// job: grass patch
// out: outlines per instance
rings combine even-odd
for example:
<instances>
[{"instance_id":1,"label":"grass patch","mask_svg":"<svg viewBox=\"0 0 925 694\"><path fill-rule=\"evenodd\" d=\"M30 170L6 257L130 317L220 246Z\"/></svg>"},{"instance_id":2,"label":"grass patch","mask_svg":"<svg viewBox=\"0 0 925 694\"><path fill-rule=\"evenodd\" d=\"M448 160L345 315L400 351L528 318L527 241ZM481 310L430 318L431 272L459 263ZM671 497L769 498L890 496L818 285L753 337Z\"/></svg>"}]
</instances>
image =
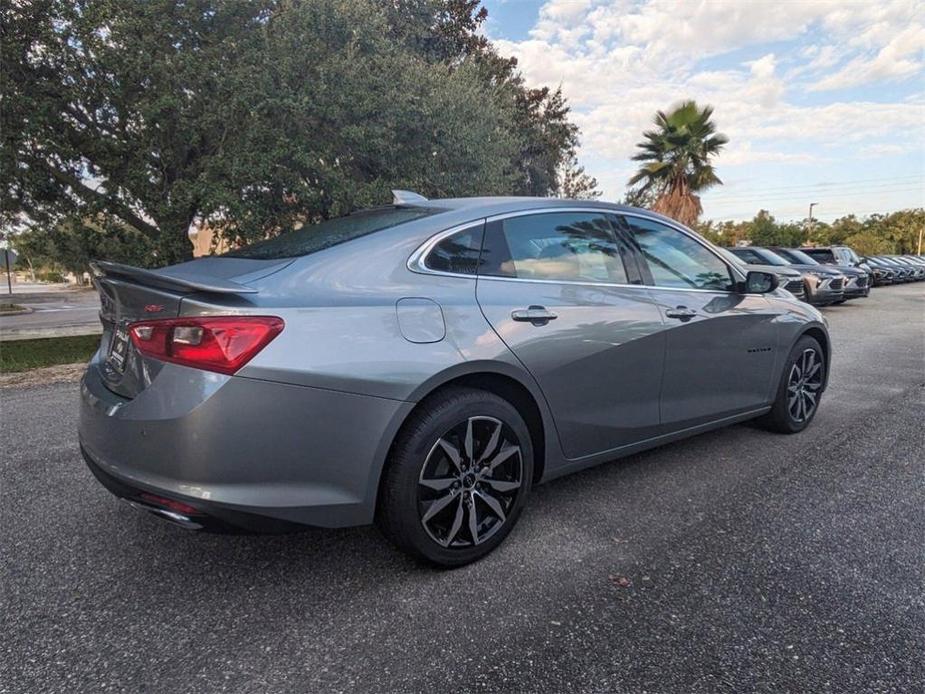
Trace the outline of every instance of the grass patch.
<instances>
[{"instance_id":1,"label":"grass patch","mask_svg":"<svg viewBox=\"0 0 925 694\"><path fill-rule=\"evenodd\" d=\"M100 344L100 335L89 335L7 341L0 342L0 373L19 372L42 367L88 361Z\"/></svg>"}]
</instances>

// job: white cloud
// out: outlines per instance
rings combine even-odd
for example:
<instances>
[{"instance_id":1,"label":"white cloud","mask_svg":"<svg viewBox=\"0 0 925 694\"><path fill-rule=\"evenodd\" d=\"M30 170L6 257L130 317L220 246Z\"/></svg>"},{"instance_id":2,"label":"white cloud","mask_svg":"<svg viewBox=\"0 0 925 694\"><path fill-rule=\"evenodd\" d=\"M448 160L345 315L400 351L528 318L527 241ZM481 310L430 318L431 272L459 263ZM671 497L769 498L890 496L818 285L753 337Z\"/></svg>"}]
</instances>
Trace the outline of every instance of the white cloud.
<instances>
[{"instance_id":1,"label":"white cloud","mask_svg":"<svg viewBox=\"0 0 925 694\"><path fill-rule=\"evenodd\" d=\"M632 165L628 160L656 111L688 97L714 106L718 128L730 137L730 144L719 160L720 170L768 161L807 166L830 160L845 145L882 156L898 147L920 147L925 138L925 102L918 96L890 101L808 99L809 93L908 78L922 73L924 35L917 0L882 0L878 3L843 0L803 0L794 3L777 0L686 2L659 0L603 2L595 0L551 0L541 9L537 23L525 41L495 41L501 53L516 56L529 84L560 85L573 106L573 118L583 131L582 157L595 163L588 170L600 180L608 197L619 197Z\"/></svg>"},{"instance_id":2,"label":"white cloud","mask_svg":"<svg viewBox=\"0 0 925 694\"><path fill-rule=\"evenodd\" d=\"M899 144L881 143L880 144L868 145L863 147L859 150L859 154L863 157L872 158L897 155L905 152L907 148Z\"/></svg>"},{"instance_id":3,"label":"white cloud","mask_svg":"<svg viewBox=\"0 0 925 694\"><path fill-rule=\"evenodd\" d=\"M919 73L923 67L922 55L925 50L925 28L920 24L913 24L892 37L874 56L862 55L851 60L843 68L819 81L812 89L816 91L828 90L858 86L881 80L899 79Z\"/></svg>"}]
</instances>

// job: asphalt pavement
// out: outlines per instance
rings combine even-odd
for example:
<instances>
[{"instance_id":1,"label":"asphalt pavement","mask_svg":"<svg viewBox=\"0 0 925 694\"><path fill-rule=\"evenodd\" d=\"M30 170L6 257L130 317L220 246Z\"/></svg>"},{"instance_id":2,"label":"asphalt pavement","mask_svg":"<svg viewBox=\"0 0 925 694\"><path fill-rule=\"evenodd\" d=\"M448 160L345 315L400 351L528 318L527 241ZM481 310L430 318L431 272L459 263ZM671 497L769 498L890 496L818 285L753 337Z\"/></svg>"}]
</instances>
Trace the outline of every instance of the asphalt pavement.
<instances>
[{"instance_id":1,"label":"asphalt pavement","mask_svg":"<svg viewBox=\"0 0 925 694\"><path fill-rule=\"evenodd\" d=\"M327 691L909 692L922 691L925 680L925 284L878 288L871 298L826 310L836 350L830 385L813 426L801 435L783 437L743 424L612 463L538 487L516 529L498 551L475 565L450 572L428 569L392 550L373 528L308 532L276 537L192 534L130 509L99 486L80 459L76 442L77 384L0 391L3 444L0 497L0 691L238 692Z\"/></svg>"},{"instance_id":2,"label":"asphalt pavement","mask_svg":"<svg viewBox=\"0 0 925 694\"><path fill-rule=\"evenodd\" d=\"M100 304L97 292L91 288L75 288L64 285L14 285L14 295L2 294L3 299L30 310L26 314L0 316L0 341L8 340L90 334L96 334L102 332L99 317Z\"/></svg>"}]
</instances>

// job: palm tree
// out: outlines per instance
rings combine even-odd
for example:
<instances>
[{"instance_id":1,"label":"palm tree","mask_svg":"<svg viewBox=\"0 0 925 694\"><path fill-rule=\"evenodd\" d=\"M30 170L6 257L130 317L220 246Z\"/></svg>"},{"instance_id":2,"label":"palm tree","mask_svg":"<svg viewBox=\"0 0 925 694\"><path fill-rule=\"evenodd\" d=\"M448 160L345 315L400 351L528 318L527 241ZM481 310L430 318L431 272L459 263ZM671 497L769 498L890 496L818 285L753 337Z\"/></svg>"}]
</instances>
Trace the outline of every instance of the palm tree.
<instances>
[{"instance_id":1,"label":"palm tree","mask_svg":"<svg viewBox=\"0 0 925 694\"><path fill-rule=\"evenodd\" d=\"M652 209L688 225L694 224L703 210L697 192L722 183L709 160L729 141L726 136L716 132L711 118L713 111L711 106L699 107L693 100L682 102L669 113L658 111L654 121L658 129L644 132L644 141L636 145L641 151L631 158L635 161L644 162L629 182L629 186L638 186L632 193L645 199L655 197Z\"/></svg>"}]
</instances>

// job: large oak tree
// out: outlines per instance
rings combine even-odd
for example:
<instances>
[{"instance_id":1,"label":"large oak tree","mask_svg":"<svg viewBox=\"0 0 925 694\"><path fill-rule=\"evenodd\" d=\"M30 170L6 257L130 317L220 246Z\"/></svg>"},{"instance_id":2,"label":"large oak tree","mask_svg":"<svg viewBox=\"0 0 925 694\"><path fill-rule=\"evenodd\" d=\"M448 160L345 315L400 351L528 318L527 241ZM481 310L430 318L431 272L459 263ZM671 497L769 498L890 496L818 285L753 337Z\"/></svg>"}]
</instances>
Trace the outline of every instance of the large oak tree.
<instances>
[{"instance_id":1,"label":"large oak tree","mask_svg":"<svg viewBox=\"0 0 925 694\"><path fill-rule=\"evenodd\" d=\"M388 200L388 188L407 187L427 195L558 194L566 170L579 177L579 190L595 187L573 164L578 135L560 93L526 88L512 61L499 57L478 30L486 15L477 0L408 0L386 4L371 0L141 0L132 3L115 0L14 0L2 9L2 211L5 221L26 218L33 224L56 224L67 218L112 219L145 235L156 250L155 265L189 258L188 228L204 220L233 240L247 240L285 231L295 225Z\"/></svg>"}]
</instances>

